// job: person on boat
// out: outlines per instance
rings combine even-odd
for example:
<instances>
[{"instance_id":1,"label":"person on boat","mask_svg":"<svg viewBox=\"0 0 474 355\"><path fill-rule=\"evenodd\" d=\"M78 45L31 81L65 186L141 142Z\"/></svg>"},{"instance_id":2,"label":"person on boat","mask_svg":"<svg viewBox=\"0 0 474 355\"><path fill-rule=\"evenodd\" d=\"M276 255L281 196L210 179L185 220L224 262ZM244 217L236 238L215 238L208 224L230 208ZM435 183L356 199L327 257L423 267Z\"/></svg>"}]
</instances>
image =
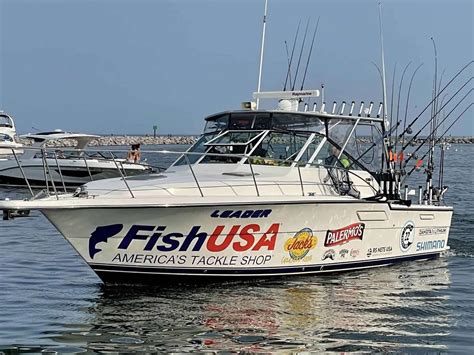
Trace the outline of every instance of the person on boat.
<instances>
[{"instance_id":1,"label":"person on boat","mask_svg":"<svg viewBox=\"0 0 474 355\"><path fill-rule=\"evenodd\" d=\"M127 161L131 163L137 163L141 160L140 144L134 144L131 146L131 150L127 153Z\"/></svg>"},{"instance_id":2,"label":"person on boat","mask_svg":"<svg viewBox=\"0 0 474 355\"><path fill-rule=\"evenodd\" d=\"M342 155L339 158L340 150L340 149L335 146L331 146L330 149L329 155L325 160L325 165L328 166L335 166L342 167L347 169L350 165L350 161L348 160L346 156Z\"/></svg>"},{"instance_id":3,"label":"person on boat","mask_svg":"<svg viewBox=\"0 0 474 355\"><path fill-rule=\"evenodd\" d=\"M58 159L64 159L66 158L64 152L61 150L59 149L55 151L55 153Z\"/></svg>"},{"instance_id":4,"label":"person on boat","mask_svg":"<svg viewBox=\"0 0 474 355\"><path fill-rule=\"evenodd\" d=\"M328 169L328 176L323 180L325 183L331 179L333 187L338 194L344 195L348 195L356 198L360 198L360 193L355 187L350 179L348 171L344 169L349 169L351 164L349 160L346 156L340 154L340 149L335 146L331 146L329 151L330 155L325 159L325 164ZM336 169L338 168L344 168L342 169Z\"/></svg>"}]
</instances>

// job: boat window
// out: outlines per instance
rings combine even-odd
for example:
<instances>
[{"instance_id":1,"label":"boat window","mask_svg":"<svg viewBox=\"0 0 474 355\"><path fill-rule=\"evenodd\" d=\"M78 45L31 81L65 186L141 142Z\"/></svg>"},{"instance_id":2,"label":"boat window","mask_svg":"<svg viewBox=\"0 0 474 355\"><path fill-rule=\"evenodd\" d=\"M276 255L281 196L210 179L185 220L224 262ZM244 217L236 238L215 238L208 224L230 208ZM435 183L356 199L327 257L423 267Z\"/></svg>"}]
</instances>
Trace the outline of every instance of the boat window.
<instances>
[{"instance_id":1,"label":"boat window","mask_svg":"<svg viewBox=\"0 0 474 355\"><path fill-rule=\"evenodd\" d=\"M367 125L359 124L353 134L349 139L346 146L345 151L356 159L370 171L375 171L379 170L382 164L383 141L381 132L373 125Z\"/></svg>"},{"instance_id":2,"label":"boat window","mask_svg":"<svg viewBox=\"0 0 474 355\"><path fill-rule=\"evenodd\" d=\"M272 131L263 140L261 144L252 152L252 164L273 165L278 165L289 166L294 161L298 154L305 144L309 137L309 135L304 133L290 132L280 132Z\"/></svg>"},{"instance_id":3,"label":"boat window","mask_svg":"<svg viewBox=\"0 0 474 355\"><path fill-rule=\"evenodd\" d=\"M218 136L214 139L204 144L208 146L221 145L246 145L256 139L256 137L262 133L262 131L228 131L223 134Z\"/></svg>"},{"instance_id":4,"label":"boat window","mask_svg":"<svg viewBox=\"0 0 474 355\"><path fill-rule=\"evenodd\" d=\"M308 163L315 152L318 148L324 138L324 136L318 134L313 137L313 138L311 142L307 147L301 156L298 161L299 163L304 165L304 164Z\"/></svg>"},{"instance_id":5,"label":"boat window","mask_svg":"<svg viewBox=\"0 0 474 355\"><path fill-rule=\"evenodd\" d=\"M227 128L230 115L229 114L225 114L220 116L214 117L210 120L206 121L206 125L204 131L204 133L219 132Z\"/></svg>"},{"instance_id":6,"label":"boat window","mask_svg":"<svg viewBox=\"0 0 474 355\"><path fill-rule=\"evenodd\" d=\"M324 123L318 118L314 116L307 114L306 115L295 113L273 113L273 127L285 130L298 130L318 132L324 132Z\"/></svg>"},{"instance_id":7,"label":"boat window","mask_svg":"<svg viewBox=\"0 0 474 355\"><path fill-rule=\"evenodd\" d=\"M340 148L331 142L330 141L326 141L316 156L312 164L316 165L331 166L335 166L341 168L346 168L350 170L363 170L363 169L358 162L348 155L343 152L340 156Z\"/></svg>"},{"instance_id":8,"label":"boat window","mask_svg":"<svg viewBox=\"0 0 474 355\"><path fill-rule=\"evenodd\" d=\"M0 142L13 142L13 138L11 136L4 134L0 134Z\"/></svg>"},{"instance_id":9,"label":"boat window","mask_svg":"<svg viewBox=\"0 0 474 355\"><path fill-rule=\"evenodd\" d=\"M188 152L197 153L205 153L209 148L205 144L216 137L217 132L213 134L206 134L200 137L193 146L191 146ZM192 164L198 161L203 155L197 154L190 154L186 157L188 157L189 162ZM185 156L181 156L171 165L173 166L186 165L187 163Z\"/></svg>"},{"instance_id":10,"label":"boat window","mask_svg":"<svg viewBox=\"0 0 474 355\"><path fill-rule=\"evenodd\" d=\"M259 130L267 130L271 128L272 123L271 119L270 114L257 114L256 116L255 114L255 119L254 121L253 128Z\"/></svg>"},{"instance_id":11,"label":"boat window","mask_svg":"<svg viewBox=\"0 0 474 355\"><path fill-rule=\"evenodd\" d=\"M209 148L207 151L210 155L206 155L201 162L216 163L235 163L241 160L242 157L215 156L217 155L225 155L229 154L242 155L250 153L262 137L268 131L259 131L251 130L247 131L228 131L205 143Z\"/></svg>"},{"instance_id":12,"label":"boat window","mask_svg":"<svg viewBox=\"0 0 474 355\"><path fill-rule=\"evenodd\" d=\"M13 123L10 117L5 115L0 115L0 127L6 127L13 128Z\"/></svg>"}]
</instances>

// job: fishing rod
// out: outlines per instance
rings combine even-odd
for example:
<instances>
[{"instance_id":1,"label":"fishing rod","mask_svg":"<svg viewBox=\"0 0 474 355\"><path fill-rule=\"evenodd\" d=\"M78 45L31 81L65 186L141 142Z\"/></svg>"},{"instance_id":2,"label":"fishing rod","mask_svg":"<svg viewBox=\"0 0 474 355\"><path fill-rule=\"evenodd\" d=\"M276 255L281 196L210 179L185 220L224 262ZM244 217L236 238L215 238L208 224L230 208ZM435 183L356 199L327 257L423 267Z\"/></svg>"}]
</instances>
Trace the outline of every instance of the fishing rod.
<instances>
[{"instance_id":1,"label":"fishing rod","mask_svg":"<svg viewBox=\"0 0 474 355\"><path fill-rule=\"evenodd\" d=\"M367 154L370 150L371 150L381 142L385 141L384 140L391 131L395 130L396 125L395 127L392 127L387 131L385 136L383 135L376 141L372 143L372 145L368 148L361 154L355 159L357 161ZM352 166L352 165L353 164L349 165Z\"/></svg>"},{"instance_id":2,"label":"fishing rod","mask_svg":"<svg viewBox=\"0 0 474 355\"><path fill-rule=\"evenodd\" d=\"M407 119L408 107L410 96L412 84L415 76L418 71L423 65L423 63L421 63L415 70L412 75L409 86L407 95L405 111L404 122L404 133L406 130L406 123ZM405 141L405 134L403 134L402 139L401 145L403 146ZM400 160L400 170L402 167L402 160ZM410 134L412 133L411 129L408 133ZM399 138L396 139L399 140Z\"/></svg>"},{"instance_id":3,"label":"fishing rod","mask_svg":"<svg viewBox=\"0 0 474 355\"><path fill-rule=\"evenodd\" d=\"M288 64L288 68L290 69L290 68L291 64L288 50L287 42L285 39L285 44L287 59ZM289 77L290 87L292 84L291 74L290 70L289 71ZM286 83L285 84L286 86Z\"/></svg>"},{"instance_id":4,"label":"fishing rod","mask_svg":"<svg viewBox=\"0 0 474 355\"><path fill-rule=\"evenodd\" d=\"M386 124L385 124L387 117L387 98L385 64L384 46L383 35L382 10L382 5L379 1L379 28L381 51L381 68L382 84L383 104L382 133L383 136L386 136ZM392 169L391 162L390 164L387 148L385 143L383 149L383 153L381 164L381 170L384 171L384 162L387 161L387 168Z\"/></svg>"},{"instance_id":5,"label":"fishing rod","mask_svg":"<svg viewBox=\"0 0 474 355\"><path fill-rule=\"evenodd\" d=\"M318 28L320 19L320 17L318 17L317 23L314 31L310 49L306 65L302 82L300 90L303 90L305 80L310 60L312 53L314 43Z\"/></svg>"},{"instance_id":6,"label":"fishing rod","mask_svg":"<svg viewBox=\"0 0 474 355\"><path fill-rule=\"evenodd\" d=\"M435 96L425 107L412 121L400 135L407 133L422 115L430 106L436 98ZM453 78L439 91L437 96L441 95L448 86L465 70L472 64L474 63L474 59L473 61L468 62L463 68L459 70Z\"/></svg>"},{"instance_id":7,"label":"fishing rod","mask_svg":"<svg viewBox=\"0 0 474 355\"><path fill-rule=\"evenodd\" d=\"M402 146L402 151L412 142L416 139L421 132L429 124L431 124L430 136L431 138L432 133L432 129L433 127L432 122L435 116L440 112L448 105L450 101L454 99L457 95L473 78L472 76L471 78L464 83L451 97L441 108L438 112L436 112L434 117L427 122L406 144ZM473 90L471 87L471 89L460 101L460 102Z\"/></svg>"},{"instance_id":8,"label":"fishing rod","mask_svg":"<svg viewBox=\"0 0 474 355\"><path fill-rule=\"evenodd\" d=\"M437 78L438 64L437 51L436 44L433 37L430 38L433 44L434 52L434 66L435 72L434 70L433 91L433 97L435 98L432 105L432 117L430 121L431 123L430 128L430 152L429 156L428 169L430 177L431 179L431 175L434 164L434 149L435 145L434 143L436 134L435 125L436 127L437 111L436 113L437 107Z\"/></svg>"},{"instance_id":9,"label":"fishing rod","mask_svg":"<svg viewBox=\"0 0 474 355\"><path fill-rule=\"evenodd\" d=\"M433 100L431 100L425 107L421 112L403 131L398 137L398 139L402 137L406 134L411 134L412 130L411 128L431 104ZM474 61L470 61L454 75L448 83L438 92L438 96L442 94L447 87L467 68L471 65ZM382 123L382 135L381 140L387 138L391 131L397 127L402 122L398 121L394 127L391 127L389 131L384 131L384 126ZM378 143L374 143L359 157L361 157L376 146ZM412 76L411 82L412 83L414 76L418 70L422 65L421 63L418 68L417 68ZM408 97L407 99L407 108L408 106ZM406 114L405 116L405 124L406 122ZM473 78L471 77L468 82ZM377 65L374 64L377 68L378 69ZM451 100L456 94L454 94ZM407 144L403 149L406 148Z\"/></svg>"},{"instance_id":10,"label":"fishing rod","mask_svg":"<svg viewBox=\"0 0 474 355\"><path fill-rule=\"evenodd\" d=\"M287 75L286 77L283 91L286 91L286 88L289 76L291 76L291 66L293 58L295 48L299 32L301 21L301 19L298 24L298 25L294 41L293 45L290 59L288 67ZM291 81L290 83L290 88L291 86Z\"/></svg>"},{"instance_id":11,"label":"fishing rod","mask_svg":"<svg viewBox=\"0 0 474 355\"><path fill-rule=\"evenodd\" d=\"M391 98L390 118L390 127L392 126L393 122L393 110L394 92L396 90L394 90L396 74L397 63L395 63L393 73L392 79ZM389 154L391 153L392 139L392 135L390 135L389 138L389 142L390 150Z\"/></svg>"},{"instance_id":12,"label":"fishing rod","mask_svg":"<svg viewBox=\"0 0 474 355\"><path fill-rule=\"evenodd\" d=\"M399 120L399 110L401 94L402 85L403 83L404 77L408 68L411 64L412 62L410 61L405 67L402 73L401 79L400 82L398 95L397 110L397 115L396 122L400 121ZM397 150L398 140L396 137L394 149L395 153L396 153ZM395 132L395 137L399 136L398 135L398 125L397 128Z\"/></svg>"},{"instance_id":13,"label":"fishing rod","mask_svg":"<svg viewBox=\"0 0 474 355\"><path fill-rule=\"evenodd\" d=\"M439 143L441 140L451 128L464 114L464 113L474 105L474 103L471 103L471 104L467 106L465 110L460 114L444 132L440 137L436 140L435 145ZM415 169L417 169L417 168L416 164L405 177L402 183L412 174ZM420 160L422 161L428 154L430 152L426 152Z\"/></svg>"},{"instance_id":14,"label":"fishing rod","mask_svg":"<svg viewBox=\"0 0 474 355\"><path fill-rule=\"evenodd\" d=\"M296 83L299 70L300 62L302 57L303 49L304 51L304 46L307 34L309 25L309 19L308 19L301 47L301 49L299 57L295 75L293 85L291 90L293 91Z\"/></svg>"},{"instance_id":15,"label":"fishing rod","mask_svg":"<svg viewBox=\"0 0 474 355\"><path fill-rule=\"evenodd\" d=\"M464 100L474 89L470 89L465 95L455 106L437 125L432 128L434 129L438 129L449 117ZM427 142L429 141L431 143L433 137L430 136L423 140L423 141L416 149L412 154L405 162L405 167L412 158L417 151ZM419 134L421 130L417 133L417 135Z\"/></svg>"}]
</instances>

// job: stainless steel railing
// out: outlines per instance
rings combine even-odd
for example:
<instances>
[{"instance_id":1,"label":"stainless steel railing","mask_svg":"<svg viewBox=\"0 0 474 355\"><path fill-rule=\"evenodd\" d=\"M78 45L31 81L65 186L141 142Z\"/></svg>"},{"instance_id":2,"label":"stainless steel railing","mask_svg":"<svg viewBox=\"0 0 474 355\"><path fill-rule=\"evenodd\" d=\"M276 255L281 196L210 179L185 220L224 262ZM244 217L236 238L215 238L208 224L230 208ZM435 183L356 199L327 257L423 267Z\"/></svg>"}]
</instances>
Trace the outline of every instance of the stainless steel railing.
<instances>
[{"instance_id":1,"label":"stainless steel railing","mask_svg":"<svg viewBox=\"0 0 474 355\"><path fill-rule=\"evenodd\" d=\"M300 162L292 160L286 160L270 158L266 158L258 156L250 156L243 154L228 154L201 152L189 152L162 150L141 150L142 154L174 155L178 156L178 160L184 157L184 161L190 172L201 197L205 196L203 188L193 167L202 163L202 159L198 159L196 163L191 163L189 156L195 156L222 159L226 159L238 161L243 167L248 162L249 171L257 197L261 196L258 179L254 169L254 165L266 165L285 166L291 169L297 168L297 180L293 182L300 185L301 195L305 196L305 186L306 184L301 172L301 167L307 168L310 167L326 168L328 172L333 169L355 177L362 181L376 194L379 192L375 187L354 171L345 169L337 166L330 166L314 163L308 165L307 162ZM63 192L67 193L67 186L59 163L65 159L59 159L56 152L57 148L40 148L42 156L45 188L44 192L49 196L54 196L58 199L62 192L56 187L56 183L52 173L50 163L48 163L48 155L53 158L59 175ZM117 160L114 153L126 153L126 150L81 150L67 149L68 152L74 152L76 161L80 156L84 162L84 167L86 168L91 181L93 181L93 179L85 154L89 152L101 152L101 158L94 157L94 159L113 162L120 178L124 182L124 186L132 198L136 197L124 173L125 170L122 163ZM33 189L23 168L21 161L13 148L12 148L12 153L18 166L22 176L32 196L34 196ZM312 184L328 186L334 187L334 183L330 184L310 181ZM38 148L28 147L21 148L27 150L31 149L38 150ZM110 155L110 159L103 158ZM267 161L272 164L266 164Z\"/></svg>"}]
</instances>

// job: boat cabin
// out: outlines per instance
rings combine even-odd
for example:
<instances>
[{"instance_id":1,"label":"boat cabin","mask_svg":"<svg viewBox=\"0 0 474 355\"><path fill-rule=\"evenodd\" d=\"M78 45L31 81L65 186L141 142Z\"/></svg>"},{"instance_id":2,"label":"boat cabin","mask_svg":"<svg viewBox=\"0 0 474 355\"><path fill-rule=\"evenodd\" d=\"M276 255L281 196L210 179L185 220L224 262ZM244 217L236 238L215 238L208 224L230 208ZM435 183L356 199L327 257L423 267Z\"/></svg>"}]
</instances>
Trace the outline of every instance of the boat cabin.
<instances>
[{"instance_id":1,"label":"boat cabin","mask_svg":"<svg viewBox=\"0 0 474 355\"><path fill-rule=\"evenodd\" d=\"M274 110L256 111L246 110L224 112L207 117L204 133L188 152L204 154L188 155L187 159L192 163L233 163L266 165L299 167L322 166L336 166L352 170L376 171L381 158L381 153L377 160L374 152L363 153L382 135L377 126L381 119L369 117L333 115L322 112L301 112ZM174 165L188 164L183 156Z\"/></svg>"},{"instance_id":2,"label":"boat cabin","mask_svg":"<svg viewBox=\"0 0 474 355\"><path fill-rule=\"evenodd\" d=\"M74 145L70 146L71 150L67 152L63 152L58 158L77 158L82 157L84 153L82 150L84 150L92 140L99 138L101 136L87 134L66 132L59 130L48 132L40 132L40 133L21 135L22 138L30 139L33 141L32 148L39 148L26 150L22 157L23 159L36 158L42 157L41 149L46 147L47 143L51 141L60 140L60 141L69 140L75 141Z\"/></svg>"}]
</instances>

